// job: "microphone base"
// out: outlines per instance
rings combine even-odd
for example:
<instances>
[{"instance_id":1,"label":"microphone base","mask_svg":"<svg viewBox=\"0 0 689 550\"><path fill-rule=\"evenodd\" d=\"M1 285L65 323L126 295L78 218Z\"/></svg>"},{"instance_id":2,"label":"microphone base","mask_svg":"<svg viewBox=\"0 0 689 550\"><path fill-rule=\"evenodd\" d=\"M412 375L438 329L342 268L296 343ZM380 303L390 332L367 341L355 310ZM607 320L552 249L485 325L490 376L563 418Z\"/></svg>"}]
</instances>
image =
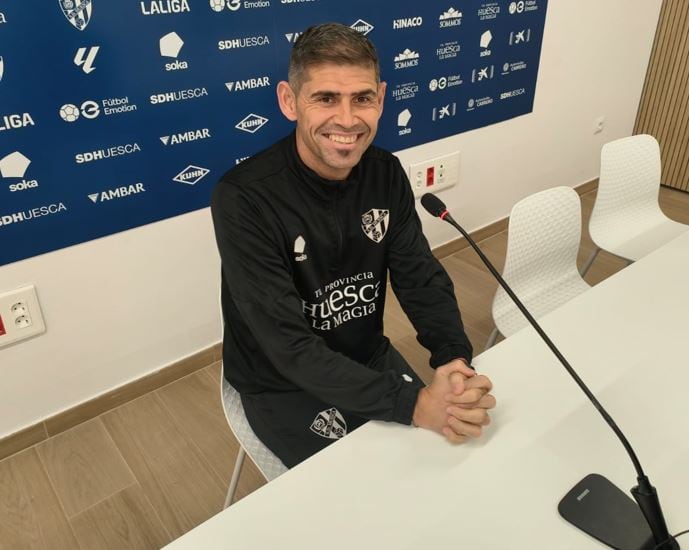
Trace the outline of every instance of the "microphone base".
<instances>
[{"instance_id":1,"label":"microphone base","mask_svg":"<svg viewBox=\"0 0 689 550\"><path fill-rule=\"evenodd\" d=\"M622 550L652 550L656 547L651 530L637 503L607 479L599 474L589 474L572 488L559 503L558 510L561 516L567 521L596 539L610 547ZM672 538L658 548L665 550L679 550L679 544Z\"/></svg>"}]
</instances>

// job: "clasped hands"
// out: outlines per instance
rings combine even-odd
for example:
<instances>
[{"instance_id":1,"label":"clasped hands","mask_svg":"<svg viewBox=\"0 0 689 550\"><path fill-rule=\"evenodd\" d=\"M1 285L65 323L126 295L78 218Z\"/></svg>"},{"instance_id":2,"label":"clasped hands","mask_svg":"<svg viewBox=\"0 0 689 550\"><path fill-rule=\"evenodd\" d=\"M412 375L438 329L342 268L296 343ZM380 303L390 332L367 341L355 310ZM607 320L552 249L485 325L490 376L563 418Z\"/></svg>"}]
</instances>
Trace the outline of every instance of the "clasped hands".
<instances>
[{"instance_id":1,"label":"clasped hands","mask_svg":"<svg viewBox=\"0 0 689 550\"><path fill-rule=\"evenodd\" d=\"M487 411L495 407L497 400L489 393L493 386L487 376L479 375L460 359L456 359L436 369L432 383L420 390L413 416L413 423L417 426L429 429L441 434L451 443L461 443L470 438L478 438L482 433L482 428L491 422Z\"/></svg>"}]
</instances>

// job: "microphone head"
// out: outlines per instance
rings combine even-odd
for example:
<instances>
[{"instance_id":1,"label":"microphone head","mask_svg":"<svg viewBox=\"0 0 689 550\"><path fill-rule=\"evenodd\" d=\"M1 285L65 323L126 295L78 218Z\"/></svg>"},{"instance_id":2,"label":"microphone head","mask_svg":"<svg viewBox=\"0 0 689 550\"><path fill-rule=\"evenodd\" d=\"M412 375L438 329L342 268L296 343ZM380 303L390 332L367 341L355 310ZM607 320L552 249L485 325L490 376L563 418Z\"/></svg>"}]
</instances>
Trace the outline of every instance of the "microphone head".
<instances>
[{"instance_id":1,"label":"microphone head","mask_svg":"<svg viewBox=\"0 0 689 550\"><path fill-rule=\"evenodd\" d=\"M439 217L448 210L442 200L435 195L431 193L425 193L421 198L421 204L432 216Z\"/></svg>"}]
</instances>

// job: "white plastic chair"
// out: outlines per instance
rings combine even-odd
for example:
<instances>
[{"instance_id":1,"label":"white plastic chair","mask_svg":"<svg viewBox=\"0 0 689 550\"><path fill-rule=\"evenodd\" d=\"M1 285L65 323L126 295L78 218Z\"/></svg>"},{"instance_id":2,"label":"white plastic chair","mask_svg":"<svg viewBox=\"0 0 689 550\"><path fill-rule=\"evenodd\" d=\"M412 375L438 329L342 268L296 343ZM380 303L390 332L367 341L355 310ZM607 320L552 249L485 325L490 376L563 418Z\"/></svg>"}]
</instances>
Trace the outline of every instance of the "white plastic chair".
<instances>
[{"instance_id":1,"label":"white plastic chair","mask_svg":"<svg viewBox=\"0 0 689 550\"><path fill-rule=\"evenodd\" d=\"M601 164L598 191L589 224L589 231L596 248L582 269L582 275L585 275L601 249L632 262L637 260L688 230L689 226L671 220L661 211L658 201L661 171L660 148L655 138L649 135L636 135L606 143L601 150Z\"/></svg>"},{"instance_id":2,"label":"white plastic chair","mask_svg":"<svg viewBox=\"0 0 689 550\"><path fill-rule=\"evenodd\" d=\"M581 204L577 193L569 187L557 187L525 197L513 207L509 219L507 250L503 277L532 314L537 319L550 312L590 288L580 275L576 263L581 233ZM500 333L507 337L517 332L529 323L502 288L498 287L492 306L492 314L496 326L486 345L486 349L492 346Z\"/></svg>"},{"instance_id":3,"label":"white plastic chair","mask_svg":"<svg viewBox=\"0 0 689 550\"><path fill-rule=\"evenodd\" d=\"M251 428L245 414L239 393L230 385L221 372L221 398L226 419L240 446L223 509L227 507L232 503L244 461L247 454L256 465L267 481L271 481L288 470L281 460L260 441Z\"/></svg>"}]
</instances>

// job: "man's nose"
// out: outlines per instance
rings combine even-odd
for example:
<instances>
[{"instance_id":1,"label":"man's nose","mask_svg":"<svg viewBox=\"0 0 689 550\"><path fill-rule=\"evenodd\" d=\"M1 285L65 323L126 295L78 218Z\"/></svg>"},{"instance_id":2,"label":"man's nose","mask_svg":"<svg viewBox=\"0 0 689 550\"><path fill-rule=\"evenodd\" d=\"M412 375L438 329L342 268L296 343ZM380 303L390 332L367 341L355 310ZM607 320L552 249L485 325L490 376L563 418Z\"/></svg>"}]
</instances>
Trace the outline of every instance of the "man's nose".
<instances>
[{"instance_id":1,"label":"man's nose","mask_svg":"<svg viewBox=\"0 0 689 550\"><path fill-rule=\"evenodd\" d=\"M344 128L351 128L354 124L354 115L353 111L352 106L348 101L343 101L339 104L338 108L335 121Z\"/></svg>"}]
</instances>

